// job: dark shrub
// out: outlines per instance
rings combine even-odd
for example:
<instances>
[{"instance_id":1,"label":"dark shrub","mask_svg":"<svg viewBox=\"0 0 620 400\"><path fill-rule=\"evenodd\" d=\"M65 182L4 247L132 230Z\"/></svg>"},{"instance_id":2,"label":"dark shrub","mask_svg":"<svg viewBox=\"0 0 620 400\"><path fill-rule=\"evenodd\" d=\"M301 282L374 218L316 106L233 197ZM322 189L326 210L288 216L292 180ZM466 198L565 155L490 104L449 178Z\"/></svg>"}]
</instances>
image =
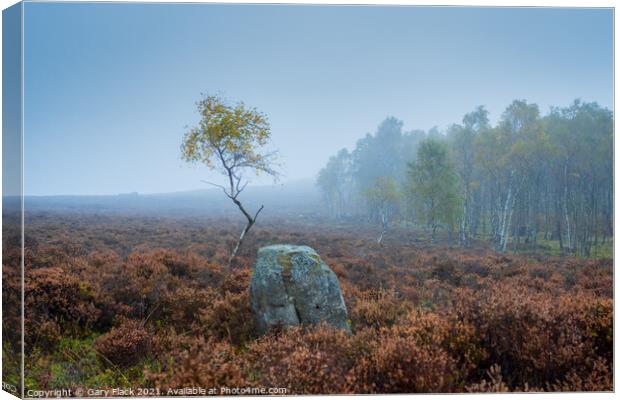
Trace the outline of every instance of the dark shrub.
<instances>
[{"instance_id":1,"label":"dark shrub","mask_svg":"<svg viewBox=\"0 0 620 400\"><path fill-rule=\"evenodd\" d=\"M116 366L125 367L130 366L149 355L151 344L150 336L141 323L133 320L124 320L119 327L116 327L106 334L96 339L94 346L105 362L111 362Z\"/></svg>"}]
</instances>

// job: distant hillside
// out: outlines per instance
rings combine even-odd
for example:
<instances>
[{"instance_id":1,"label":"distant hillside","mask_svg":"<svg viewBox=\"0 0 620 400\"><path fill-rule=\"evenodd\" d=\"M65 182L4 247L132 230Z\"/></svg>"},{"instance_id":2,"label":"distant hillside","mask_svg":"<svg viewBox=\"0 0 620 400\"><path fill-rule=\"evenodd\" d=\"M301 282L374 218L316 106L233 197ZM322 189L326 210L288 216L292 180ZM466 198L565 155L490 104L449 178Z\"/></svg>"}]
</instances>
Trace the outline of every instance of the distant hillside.
<instances>
[{"instance_id":1,"label":"distant hillside","mask_svg":"<svg viewBox=\"0 0 620 400\"><path fill-rule=\"evenodd\" d=\"M218 187L201 190L155 194L147 194L131 193L115 195L87 196L25 196L25 204L26 212L64 212L87 213L140 214L173 215L229 215L233 217L238 216L238 209L222 192ZM262 216L273 216L291 213L304 214L316 213L320 211L320 195L312 180L307 179L289 183L264 186L247 187L245 191L240 195L240 199L251 209L255 209L261 205L266 205ZM11 201L6 197L4 202Z\"/></svg>"}]
</instances>

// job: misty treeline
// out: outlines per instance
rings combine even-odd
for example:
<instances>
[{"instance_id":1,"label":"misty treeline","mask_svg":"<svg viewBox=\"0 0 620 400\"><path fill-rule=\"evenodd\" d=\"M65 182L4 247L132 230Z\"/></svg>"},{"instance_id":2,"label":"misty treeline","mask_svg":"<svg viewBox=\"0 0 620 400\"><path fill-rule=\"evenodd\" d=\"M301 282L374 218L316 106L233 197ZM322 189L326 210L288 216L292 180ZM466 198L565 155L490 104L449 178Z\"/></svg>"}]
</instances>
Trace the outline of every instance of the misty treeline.
<instances>
[{"instance_id":1,"label":"misty treeline","mask_svg":"<svg viewBox=\"0 0 620 400\"><path fill-rule=\"evenodd\" d=\"M565 108L552 107L547 115L542 116L537 105L516 99L505 110L495 127L490 123L488 111L482 106L465 115L460 124L454 124L441 133L437 128L404 132L402 121L390 116L380 124L374 135L368 134L358 141L352 152L342 148L318 174L317 183L331 215L339 219L364 219L377 223L381 233L377 239L380 243L391 226L423 228L433 242L440 231L464 246L471 246L474 240L489 240L498 251L526 249L535 251L542 243L559 245L561 253L589 256L594 246L603 245L613 237L613 117L611 111L598 105L577 100Z\"/></svg>"}]
</instances>

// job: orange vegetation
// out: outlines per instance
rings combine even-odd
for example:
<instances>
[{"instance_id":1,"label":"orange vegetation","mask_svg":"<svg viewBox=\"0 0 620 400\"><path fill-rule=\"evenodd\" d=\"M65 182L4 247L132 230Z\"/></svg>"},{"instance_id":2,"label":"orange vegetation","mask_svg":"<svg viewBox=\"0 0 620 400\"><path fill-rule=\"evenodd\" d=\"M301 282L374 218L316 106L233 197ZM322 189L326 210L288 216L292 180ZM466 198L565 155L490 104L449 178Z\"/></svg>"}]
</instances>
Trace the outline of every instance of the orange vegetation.
<instances>
[{"instance_id":1,"label":"orange vegetation","mask_svg":"<svg viewBox=\"0 0 620 400\"><path fill-rule=\"evenodd\" d=\"M404 232L393 232L380 247L369 228L272 220L255 226L230 273L223 268L234 239L236 224L222 219L170 219L43 215L30 220L26 232L26 383L38 389L62 385L107 387L121 383L158 387L162 390L192 386L213 387L285 387L292 393L373 393L598 390L612 390L612 342L613 296L612 261L569 258L529 258L510 254L499 254L483 248L464 250L447 245L423 246ZM340 278L354 333L350 336L325 326L279 330L260 338L256 335L248 291L252 263L258 247L275 243L307 244L315 249ZM66 355L80 345L66 346L67 337L90 345L75 357ZM5 291L19 291L18 281L5 271ZM79 359L94 351L96 356L89 365ZM9 268L16 258L5 254L4 264Z\"/></svg>"}]
</instances>

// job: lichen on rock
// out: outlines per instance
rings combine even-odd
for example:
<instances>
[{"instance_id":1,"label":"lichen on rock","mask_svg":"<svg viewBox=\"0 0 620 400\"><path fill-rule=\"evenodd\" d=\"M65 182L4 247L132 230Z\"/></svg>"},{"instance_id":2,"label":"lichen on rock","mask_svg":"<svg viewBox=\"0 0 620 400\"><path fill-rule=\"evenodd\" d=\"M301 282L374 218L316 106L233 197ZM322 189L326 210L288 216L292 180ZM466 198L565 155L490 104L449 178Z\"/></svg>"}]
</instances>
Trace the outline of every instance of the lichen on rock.
<instances>
[{"instance_id":1,"label":"lichen on rock","mask_svg":"<svg viewBox=\"0 0 620 400\"><path fill-rule=\"evenodd\" d=\"M314 325L323 321L332 326L350 332L346 307L336 275L321 259L314 249L304 246L282 244L259 248L250 286L252 305L259 331L264 333L275 327L282 327L298 325Z\"/></svg>"}]
</instances>

